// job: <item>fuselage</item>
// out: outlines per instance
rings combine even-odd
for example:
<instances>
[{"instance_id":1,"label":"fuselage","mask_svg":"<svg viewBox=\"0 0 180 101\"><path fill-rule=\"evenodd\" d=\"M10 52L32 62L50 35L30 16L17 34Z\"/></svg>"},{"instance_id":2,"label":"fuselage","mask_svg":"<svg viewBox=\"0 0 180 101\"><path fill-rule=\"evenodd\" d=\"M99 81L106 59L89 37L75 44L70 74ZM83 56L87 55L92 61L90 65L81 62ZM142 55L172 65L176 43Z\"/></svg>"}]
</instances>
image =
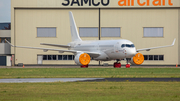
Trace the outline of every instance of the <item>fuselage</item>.
<instances>
[{"instance_id":1,"label":"fuselage","mask_svg":"<svg viewBox=\"0 0 180 101\"><path fill-rule=\"evenodd\" d=\"M93 59L96 60L101 60L105 61L114 60L120 59L119 60L126 58L132 58L136 53L136 49L134 45L131 41L123 39L119 39L121 40L105 40L89 41L82 41L72 42L68 44L72 47L68 49L70 50L83 51L99 52L101 55Z\"/></svg>"}]
</instances>

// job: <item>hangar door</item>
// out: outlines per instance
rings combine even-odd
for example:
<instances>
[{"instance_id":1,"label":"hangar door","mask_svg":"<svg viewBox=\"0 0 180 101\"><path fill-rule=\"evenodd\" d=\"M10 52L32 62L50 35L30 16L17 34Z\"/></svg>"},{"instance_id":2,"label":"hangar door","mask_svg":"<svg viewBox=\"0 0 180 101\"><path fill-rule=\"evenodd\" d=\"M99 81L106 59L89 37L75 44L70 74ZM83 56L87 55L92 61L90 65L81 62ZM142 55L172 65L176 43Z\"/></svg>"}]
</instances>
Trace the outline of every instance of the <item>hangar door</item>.
<instances>
[{"instance_id":1,"label":"hangar door","mask_svg":"<svg viewBox=\"0 0 180 101\"><path fill-rule=\"evenodd\" d=\"M6 66L6 56L0 56L0 66Z\"/></svg>"}]
</instances>

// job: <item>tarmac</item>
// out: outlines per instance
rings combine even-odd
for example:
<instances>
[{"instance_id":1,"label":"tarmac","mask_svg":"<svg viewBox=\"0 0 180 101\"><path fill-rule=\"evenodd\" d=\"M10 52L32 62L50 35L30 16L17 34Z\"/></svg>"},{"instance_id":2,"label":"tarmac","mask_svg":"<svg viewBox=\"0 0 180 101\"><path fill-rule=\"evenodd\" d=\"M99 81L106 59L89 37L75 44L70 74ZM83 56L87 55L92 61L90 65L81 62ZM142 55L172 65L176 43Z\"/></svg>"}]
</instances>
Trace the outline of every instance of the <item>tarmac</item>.
<instances>
[{"instance_id":1,"label":"tarmac","mask_svg":"<svg viewBox=\"0 0 180 101\"><path fill-rule=\"evenodd\" d=\"M58 66L54 65L48 65L46 66L42 65L36 66L38 65L33 66L29 65L24 65L24 67L22 66L0 66L0 68L80 68L80 66L74 65L59 65L61 66L57 65ZM129 68L180 68L180 66L176 67L174 64L174 66L170 65L172 66L155 66L157 65L149 66L144 66L141 65L137 66L132 66ZM87 68L115 68L113 66L109 65L110 66L106 66L92 65L91 67L91 65ZM121 69L122 68L126 68L126 67L122 65Z\"/></svg>"}]
</instances>

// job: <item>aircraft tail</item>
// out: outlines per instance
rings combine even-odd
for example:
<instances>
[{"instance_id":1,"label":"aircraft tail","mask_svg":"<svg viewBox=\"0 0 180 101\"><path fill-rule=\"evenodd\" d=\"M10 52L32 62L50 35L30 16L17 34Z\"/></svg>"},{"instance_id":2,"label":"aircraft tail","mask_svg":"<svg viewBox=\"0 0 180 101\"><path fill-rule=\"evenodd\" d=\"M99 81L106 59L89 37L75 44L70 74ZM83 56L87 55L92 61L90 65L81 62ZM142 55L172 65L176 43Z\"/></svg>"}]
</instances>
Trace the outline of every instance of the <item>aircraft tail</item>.
<instances>
[{"instance_id":1,"label":"aircraft tail","mask_svg":"<svg viewBox=\"0 0 180 101\"><path fill-rule=\"evenodd\" d=\"M78 29L77 31L76 23L75 23L73 15L71 11L69 13L70 22L71 34L72 41L82 41L80 37L79 36Z\"/></svg>"}]
</instances>

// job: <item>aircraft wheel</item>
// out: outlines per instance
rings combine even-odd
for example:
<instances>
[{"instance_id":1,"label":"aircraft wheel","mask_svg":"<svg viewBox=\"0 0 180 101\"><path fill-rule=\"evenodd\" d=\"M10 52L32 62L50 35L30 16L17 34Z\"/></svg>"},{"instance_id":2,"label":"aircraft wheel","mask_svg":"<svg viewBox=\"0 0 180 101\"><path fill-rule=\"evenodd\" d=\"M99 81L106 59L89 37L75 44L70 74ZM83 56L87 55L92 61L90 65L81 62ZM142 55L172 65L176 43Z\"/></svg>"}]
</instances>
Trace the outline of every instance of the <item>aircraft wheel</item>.
<instances>
[{"instance_id":1,"label":"aircraft wheel","mask_svg":"<svg viewBox=\"0 0 180 101\"><path fill-rule=\"evenodd\" d=\"M81 68L88 68L88 65L82 65Z\"/></svg>"},{"instance_id":2,"label":"aircraft wheel","mask_svg":"<svg viewBox=\"0 0 180 101\"><path fill-rule=\"evenodd\" d=\"M130 68L130 64L126 64L126 68Z\"/></svg>"},{"instance_id":3,"label":"aircraft wheel","mask_svg":"<svg viewBox=\"0 0 180 101\"><path fill-rule=\"evenodd\" d=\"M121 68L121 63L119 63L115 62L114 64L114 68Z\"/></svg>"}]
</instances>

